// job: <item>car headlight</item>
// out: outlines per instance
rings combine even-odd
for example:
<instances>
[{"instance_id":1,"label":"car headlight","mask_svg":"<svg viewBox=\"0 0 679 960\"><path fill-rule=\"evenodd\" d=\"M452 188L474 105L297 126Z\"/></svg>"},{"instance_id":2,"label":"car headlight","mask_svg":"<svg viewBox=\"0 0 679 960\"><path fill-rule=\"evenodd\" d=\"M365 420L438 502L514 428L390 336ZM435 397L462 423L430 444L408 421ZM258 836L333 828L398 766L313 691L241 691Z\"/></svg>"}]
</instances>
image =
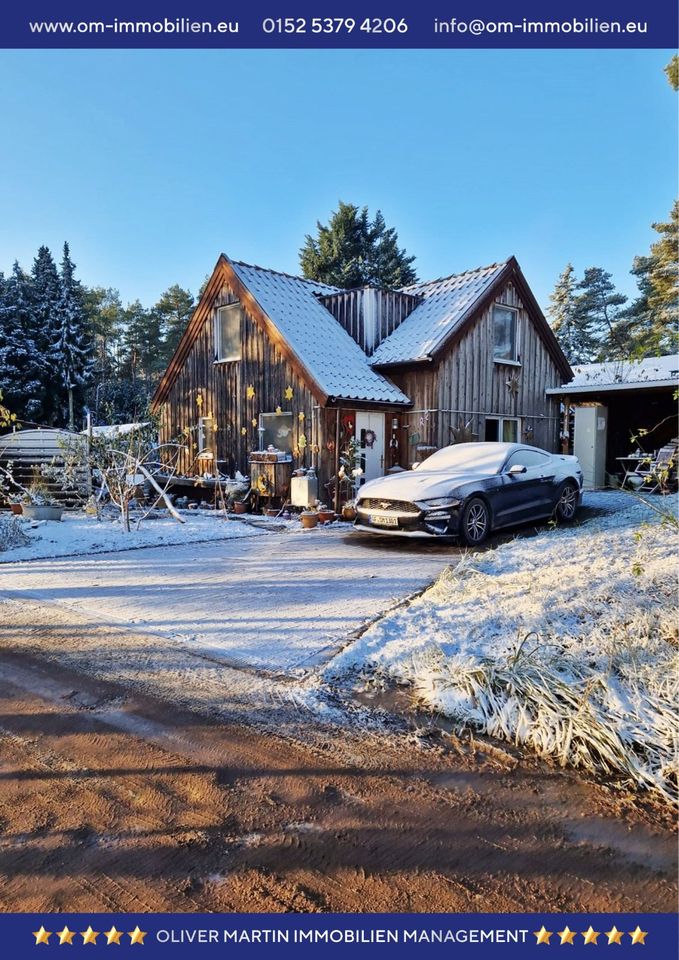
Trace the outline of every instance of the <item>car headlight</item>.
<instances>
[{"instance_id":1,"label":"car headlight","mask_svg":"<svg viewBox=\"0 0 679 960\"><path fill-rule=\"evenodd\" d=\"M420 501L422 508L426 510L449 508L454 508L460 506L461 500L457 498L447 497L442 498L438 498Z\"/></svg>"}]
</instances>

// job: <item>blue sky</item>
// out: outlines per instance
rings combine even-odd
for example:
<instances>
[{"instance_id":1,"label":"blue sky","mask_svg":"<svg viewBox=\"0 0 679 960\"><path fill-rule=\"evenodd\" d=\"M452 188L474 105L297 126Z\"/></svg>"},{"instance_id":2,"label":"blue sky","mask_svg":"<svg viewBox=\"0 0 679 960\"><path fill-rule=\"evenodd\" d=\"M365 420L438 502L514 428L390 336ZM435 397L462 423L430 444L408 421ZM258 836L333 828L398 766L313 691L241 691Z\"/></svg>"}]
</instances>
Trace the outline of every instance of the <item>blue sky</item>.
<instances>
[{"instance_id":1,"label":"blue sky","mask_svg":"<svg viewBox=\"0 0 679 960\"><path fill-rule=\"evenodd\" d=\"M516 254L543 307L559 272L570 258L579 273L590 264L610 269L623 292L634 292L628 271L634 254L646 252L654 236L650 223L667 217L677 186L677 99L661 70L671 54L664 51L439 51L228 52L198 51L0 51L0 269L8 270L15 256L27 268L41 242L57 252L67 238L84 282L118 287L126 300L138 297L150 305L171 282L196 290L222 250L234 258L296 273L298 248L318 217L325 221L340 199L381 209L416 262L422 280L445 275Z\"/></svg>"}]
</instances>

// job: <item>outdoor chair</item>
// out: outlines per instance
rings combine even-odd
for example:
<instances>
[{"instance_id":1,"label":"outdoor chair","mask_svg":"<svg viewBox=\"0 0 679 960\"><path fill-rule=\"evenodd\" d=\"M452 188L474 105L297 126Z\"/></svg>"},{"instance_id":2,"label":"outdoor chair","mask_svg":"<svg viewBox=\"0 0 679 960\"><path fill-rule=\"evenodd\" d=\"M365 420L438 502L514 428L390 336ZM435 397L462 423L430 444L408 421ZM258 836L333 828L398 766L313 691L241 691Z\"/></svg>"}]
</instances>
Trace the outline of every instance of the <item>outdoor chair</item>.
<instances>
[{"instance_id":1,"label":"outdoor chair","mask_svg":"<svg viewBox=\"0 0 679 960\"><path fill-rule=\"evenodd\" d=\"M651 458L639 464L634 474L641 481L637 488L649 493L664 492L677 488L677 458L679 446L679 438L675 438L663 447Z\"/></svg>"}]
</instances>

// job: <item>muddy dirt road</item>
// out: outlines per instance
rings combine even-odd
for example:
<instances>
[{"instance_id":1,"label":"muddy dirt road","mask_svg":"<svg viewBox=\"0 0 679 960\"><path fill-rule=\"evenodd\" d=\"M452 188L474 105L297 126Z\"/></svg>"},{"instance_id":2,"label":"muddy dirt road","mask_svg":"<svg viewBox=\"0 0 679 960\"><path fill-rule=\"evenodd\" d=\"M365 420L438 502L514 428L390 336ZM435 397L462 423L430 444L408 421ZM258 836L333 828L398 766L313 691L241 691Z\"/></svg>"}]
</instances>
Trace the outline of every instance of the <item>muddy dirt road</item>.
<instances>
[{"instance_id":1,"label":"muddy dirt road","mask_svg":"<svg viewBox=\"0 0 679 960\"><path fill-rule=\"evenodd\" d=\"M254 727L234 718L210 719L204 705L216 702L217 687L188 707L187 691L196 680L185 671L173 689L166 664L155 685L148 683L151 640L65 619L65 612L0 603L0 909L6 911L514 911L673 910L675 902L675 854L671 817L615 791L480 741L460 743L445 737L424 742L404 733L322 728L311 714L286 721L290 708L274 697L282 713ZM126 645L145 656L139 673L119 671ZM227 701L228 669L207 665Z\"/></svg>"}]
</instances>

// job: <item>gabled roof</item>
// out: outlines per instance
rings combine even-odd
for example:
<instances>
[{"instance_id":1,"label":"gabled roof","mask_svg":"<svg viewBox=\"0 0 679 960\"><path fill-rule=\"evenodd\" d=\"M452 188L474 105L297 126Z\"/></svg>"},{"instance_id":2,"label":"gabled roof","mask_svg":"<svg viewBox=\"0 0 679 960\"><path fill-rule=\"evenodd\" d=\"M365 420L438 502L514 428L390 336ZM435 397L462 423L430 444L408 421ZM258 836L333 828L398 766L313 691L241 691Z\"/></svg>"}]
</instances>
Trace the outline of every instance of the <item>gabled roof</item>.
<instances>
[{"instance_id":1,"label":"gabled roof","mask_svg":"<svg viewBox=\"0 0 679 960\"><path fill-rule=\"evenodd\" d=\"M402 292L421 296L424 300L376 350L371 359L375 366L415 362L431 358L460 327L482 299L506 270L510 261L506 261L429 282L416 284L404 288Z\"/></svg>"},{"instance_id":2,"label":"gabled roof","mask_svg":"<svg viewBox=\"0 0 679 960\"><path fill-rule=\"evenodd\" d=\"M311 375L327 396L345 400L406 404L411 402L397 387L372 368L362 349L319 301L316 294L325 295L338 292L337 288L316 282L231 260L234 271L300 359Z\"/></svg>"},{"instance_id":3,"label":"gabled roof","mask_svg":"<svg viewBox=\"0 0 679 960\"><path fill-rule=\"evenodd\" d=\"M153 396L152 405L154 409L165 400L192 346L207 320L214 299L224 283L228 283L241 303L267 333L322 404L333 399L371 403L410 405L409 398L384 376L371 367L369 359L358 345L317 298L317 294L326 295L338 292L336 287L232 260L222 254L172 358Z\"/></svg>"}]
</instances>

